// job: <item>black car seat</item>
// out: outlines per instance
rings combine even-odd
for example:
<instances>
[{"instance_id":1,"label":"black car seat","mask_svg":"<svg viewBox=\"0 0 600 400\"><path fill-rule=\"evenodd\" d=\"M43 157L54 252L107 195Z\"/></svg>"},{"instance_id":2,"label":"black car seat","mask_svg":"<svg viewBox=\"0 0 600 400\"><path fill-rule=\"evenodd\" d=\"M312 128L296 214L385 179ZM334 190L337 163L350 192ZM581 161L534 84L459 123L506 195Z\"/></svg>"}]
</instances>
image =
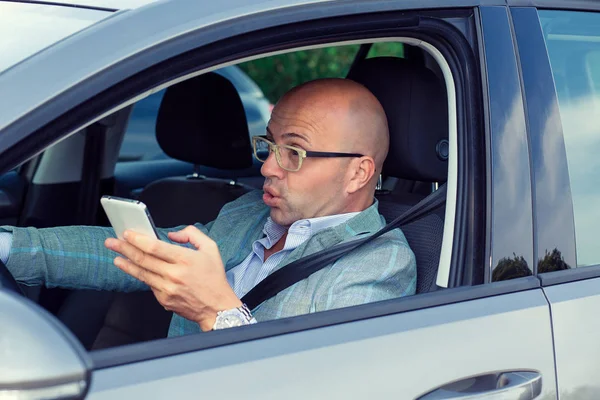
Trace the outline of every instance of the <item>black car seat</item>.
<instances>
[{"instance_id":1,"label":"black car seat","mask_svg":"<svg viewBox=\"0 0 600 400\"><path fill-rule=\"evenodd\" d=\"M217 168L231 171L233 177L237 170L252 167L252 152L243 104L234 86L225 78L215 73L208 73L177 84L167 89L158 112L156 127L157 140L164 152L172 158L192 163L196 166ZM172 313L165 310L156 300L152 292L118 293L91 291L74 291L65 301L57 315L71 330L87 349L97 349L161 338L166 336ZM142 191L138 199L147 205L157 227L170 227L198 222L206 223L215 219L222 206L253 189L230 179L205 178L197 173L191 176L166 178L153 182Z\"/></svg>"},{"instance_id":2,"label":"black car seat","mask_svg":"<svg viewBox=\"0 0 600 400\"><path fill-rule=\"evenodd\" d=\"M390 132L390 149L383 167L383 175L406 180L443 183L447 180L448 134L448 110L445 84L435 74L423 64L400 58L390 57L377 57L363 60L352 69L348 78L364 85L378 98L386 113ZM444 222L444 209L405 226L402 230L415 254L417 263L417 294L437 289L435 283L440 256ZM395 218L422 199L426 195L412 192L393 191L378 195L380 212L388 222Z\"/></svg>"},{"instance_id":3,"label":"black car seat","mask_svg":"<svg viewBox=\"0 0 600 400\"><path fill-rule=\"evenodd\" d=\"M232 176L236 176L234 171L252 167L252 151L244 108L240 97L232 83L222 76L215 73L207 73L167 88L158 112L156 127L156 138L161 148L169 157L194 164L196 169L200 166L232 171ZM148 185L139 195L139 200L147 205L157 226L162 227L169 227L199 222L207 223L215 219L223 205L234 200L241 195L254 189L232 179L208 178L195 173L185 177L172 177L158 180Z\"/></svg>"}]
</instances>

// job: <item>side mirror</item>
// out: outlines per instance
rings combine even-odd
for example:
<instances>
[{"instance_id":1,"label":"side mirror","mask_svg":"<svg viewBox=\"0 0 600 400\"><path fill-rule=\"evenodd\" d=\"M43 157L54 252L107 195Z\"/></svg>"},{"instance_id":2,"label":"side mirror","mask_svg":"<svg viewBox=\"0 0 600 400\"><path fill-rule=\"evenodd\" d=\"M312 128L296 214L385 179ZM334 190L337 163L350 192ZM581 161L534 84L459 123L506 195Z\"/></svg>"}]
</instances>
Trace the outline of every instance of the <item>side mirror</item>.
<instances>
[{"instance_id":1,"label":"side mirror","mask_svg":"<svg viewBox=\"0 0 600 400\"><path fill-rule=\"evenodd\" d=\"M86 394L90 381L91 361L85 350L70 332L56 321L47 311L23 297L0 289L0 383L0 399L28 400L43 399L80 399Z\"/></svg>"}]
</instances>

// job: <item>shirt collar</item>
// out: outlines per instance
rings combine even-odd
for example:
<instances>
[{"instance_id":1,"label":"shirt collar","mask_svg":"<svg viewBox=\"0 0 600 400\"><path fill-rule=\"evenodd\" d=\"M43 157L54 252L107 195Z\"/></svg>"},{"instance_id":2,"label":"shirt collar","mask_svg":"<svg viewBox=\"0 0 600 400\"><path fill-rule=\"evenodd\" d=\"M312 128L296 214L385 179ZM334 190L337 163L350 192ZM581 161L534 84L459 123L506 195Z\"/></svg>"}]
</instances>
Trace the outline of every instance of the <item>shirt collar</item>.
<instances>
[{"instance_id":1,"label":"shirt collar","mask_svg":"<svg viewBox=\"0 0 600 400\"><path fill-rule=\"evenodd\" d=\"M269 241L269 247L275 243L288 231L288 235L294 234L301 236L309 237L322 230L331 227L339 225L351 219L360 213L358 212L353 212L349 213L339 214L313 218L299 220L293 223L289 228L289 229L274 222L269 215L263 230Z\"/></svg>"}]
</instances>

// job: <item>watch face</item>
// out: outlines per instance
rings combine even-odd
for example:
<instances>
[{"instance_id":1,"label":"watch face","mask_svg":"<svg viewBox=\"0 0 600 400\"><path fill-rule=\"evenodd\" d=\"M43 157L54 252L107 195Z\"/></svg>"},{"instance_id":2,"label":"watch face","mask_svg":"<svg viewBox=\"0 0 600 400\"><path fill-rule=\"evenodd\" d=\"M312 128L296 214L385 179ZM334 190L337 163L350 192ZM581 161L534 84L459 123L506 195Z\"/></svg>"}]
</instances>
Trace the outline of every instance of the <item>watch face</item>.
<instances>
[{"instance_id":1,"label":"watch face","mask_svg":"<svg viewBox=\"0 0 600 400\"><path fill-rule=\"evenodd\" d=\"M219 314L218 314L215 325L215 329L219 329L240 326L244 324L244 316L239 310L235 309L233 310L228 310Z\"/></svg>"}]
</instances>

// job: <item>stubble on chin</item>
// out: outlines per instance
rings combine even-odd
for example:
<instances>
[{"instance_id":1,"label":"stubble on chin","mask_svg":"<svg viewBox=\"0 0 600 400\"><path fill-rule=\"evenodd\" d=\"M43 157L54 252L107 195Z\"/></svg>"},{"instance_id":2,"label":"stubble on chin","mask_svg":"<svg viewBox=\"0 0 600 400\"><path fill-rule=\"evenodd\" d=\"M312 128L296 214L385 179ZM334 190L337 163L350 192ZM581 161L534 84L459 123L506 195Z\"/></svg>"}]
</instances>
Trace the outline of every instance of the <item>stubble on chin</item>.
<instances>
[{"instance_id":1,"label":"stubble on chin","mask_svg":"<svg viewBox=\"0 0 600 400\"><path fill-rule=\"evenodd\" d=\"M274 222L281 226L288 227L292 225L293 223L302 218L294 218L294 212L285 212L280 208L271 208L270 216L273 221Z\"/></svg>"}]
</instances>

